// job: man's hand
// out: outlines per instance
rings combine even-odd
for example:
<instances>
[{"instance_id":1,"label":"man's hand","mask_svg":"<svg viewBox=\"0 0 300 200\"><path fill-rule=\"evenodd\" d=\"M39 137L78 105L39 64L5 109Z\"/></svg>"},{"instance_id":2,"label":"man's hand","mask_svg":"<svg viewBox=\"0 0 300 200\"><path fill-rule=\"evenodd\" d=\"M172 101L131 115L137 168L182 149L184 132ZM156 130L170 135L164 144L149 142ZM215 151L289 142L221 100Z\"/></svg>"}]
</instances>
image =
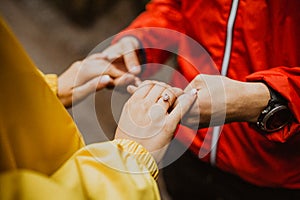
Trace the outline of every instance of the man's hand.
<instances>
[{"instance_id":1,"label":"man's hand","mask_svg":"<svg viewBox=\"0 0 300 200\"><path fill-rule=\"evenodd\" d=\"M119 40L119 41L105 49L101 54L104 58L110 61L118 68L135 75L138 75L141 71L140 63L136 51L137 51L139 47L139 43L137 39L131 36L127 36Z\"/></svg>"},{"instance_id":2,"label":"man's hand","mask_svg":"<svg viewBox=\"0 0 300 200\"><path fill-rule=\"evenodd\" d=\"M198 75L193 80L186 88L185 91L186 92L192 89L197 89L198 91L197 99L193 106L185 116L181 123L194 129L202 128L212 126L221 125L225 123L245 121L248 122L256 122L259 115L266 106L270 97L267 87L262 83L255 83L236 81L223 76L213 75Z\"/></svg>"}]
</instances>

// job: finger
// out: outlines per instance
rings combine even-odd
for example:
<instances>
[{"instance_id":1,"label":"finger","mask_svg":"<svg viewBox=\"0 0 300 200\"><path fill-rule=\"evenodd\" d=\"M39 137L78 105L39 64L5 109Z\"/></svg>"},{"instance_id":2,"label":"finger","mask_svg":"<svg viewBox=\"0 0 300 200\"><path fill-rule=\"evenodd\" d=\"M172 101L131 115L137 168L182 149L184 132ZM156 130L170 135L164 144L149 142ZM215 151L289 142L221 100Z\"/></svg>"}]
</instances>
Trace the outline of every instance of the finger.
<instances>
[{"instance_id":1,"label":"finger","mask_svg":"<svg viewBox=\"0 0 300 200\"><path fill-rule=\"evenodd\" d=\"M194 82L193 84L192 82L188 84L184 90L185 93L188 93L195 88L196 88Z\"/></svg>"},{"instance_id":2,"label":"finger","mask_svg":"<svg viewBox=\"0 0 300 200\"><path fill-rule=\"evenodd\" d=\"M137 87L133 85L129 85L127 88L127 92L131 94L135 93L138 88L139 87Z\"/></svg>"},{"instance_id":3,"label":"finger","mask_svg":"<svg viewBox=\"0 0 300 200\"><path fill-rule=\"evenodd\" d=\"M187 94L188 93L193 95L197 95L198 94L198 90L193 88L192 89L187 91L182 91L184 92L176 97L178 97L183 94ZM176 107L179 102L178 103L178 99L177 98L172 107L172 109Z\"/></svg>"},{"instance_id":4,"label":"finger","mask_svg":"<svg viewBox=\"0 0 300 200\"><path fill-rule=\"evenodd\" d=\"M121 68L119 65L119 63L113 63L102 58L99 58L99 54L95 54L91 56L84 60L84 64L88 65L87 66L84 70L90 72L92 75L97 76L102 75L100 74L105 74L115 78L123 75L126 73L123 69L122 71Z\"/></svg>"},{"instance_id":5,"label":"finger","mask_svg":"<svg viewBox=\"0 0 300 200\"><path fill-rule=\"evenodd\" d=\"M111 66L110 63L104 60L94 59L84 59L78 67L78 69L76 83L79 87L80 86L89 81L97 77L104 75L108 75L112 74L113 75L117 74L118 76L118 73L121 74L124 72L120 71L119 73L117 70L113 70L109 69L114 67L115 66ZM113 71L110 73L108 72Z\"/></svg>"},{"instance_id":6,"label":"finger","mask_svg":"<svg viewBox=\"0 0 300 200\"><path fill-rule=\"evenodd\" d=\"M141 85L142 82L140 78L136 77L135 80L135 85L137 86Z\"/></svg>"},{"instance_id":7,"label":"finger","mask_svg":"<svg viewBox=\"0 0 300 200\"><path fill-rule=\"evenodd\" d=\"M113 82L113 79L108 75L102 75L104 76L100 76L98 79L98 82L96 88L97 91L106 87ZM95 82L97 79L98 78L95 78Z\"/></svg>"},{"instance_id":8,"label":"finger","mask_svg":"<svg viewBox=\"0 0 300 200\"><path fill-rule=\"evenodd\" d=\"M139 62L138 57L135 51L134 50L129 52L124 55L124 60L126 67L128 71L129 72L136 75L140 73L141 71L140 63Z\"/></svg>"},{"instance_id":9,"label":"finger","mask_svg":"<svg viewBox=\"0 0 300 200\"><path fill-rule=\"evenodd\" d=\"M133 43L129 40L122 40L112 45L102 52L102 55L106 56L106 59L110 60L114 60L122 56L124 56L129 53L135 53L135 51L134 51L136 48Z\"/></svg>"},{"instance_id":10,"label":"finger","mask_svg":"<svg viewBox=\"0 0 300 200\"><path fill-rule=\"evenodd\" d=\"M184 93L182 89L175 87L171 87L170 90L174 93L176 97L178 97Z\"/></svg>"},{"instance_id":11,"label":"finger","mask_svg":"<svg viewBox=\"0 0 300 200\"><path fill-rule=\"evenodd\" d=\"M146 84L150 84L150 82L151 82L154 84L159 82L155 81L150 81L148 80L143 82L137 77L135 77L135 84L133 85L129 85L127 88L128 93L132 94L140 87L145 85ZM176 93L179 91L175 92Z\"/></svg>"},{"instance_id":12,"label":"finger","mask_svg":"<svg viewBox=\"0 0 300 200\"><path fill-rule=\"evenodd\" d=\"M171 125L172 124L176 124L175 128L187 111L188 111L195 101L197 96L197 92L194 90L191 91L193 92L184 94L177 98L178 102L174 109L171 112L168 119Z\"/></svg>"},{"instance_id":13,"label":"finger","mask_svg":"<svg viewBox=\"0 0 300 200\"><path fill-rule=\"evenodd\" d=\"M87 96L92 93L101 89L107 86L112 80L108 75L104 75L104 76L97 77L89 81L84 84L73 89L73 100L76 101L77 101Z\"/></svg>"},{"instance_id":14,"label":"finger","mask_svg":"<svg viewBox=\"0 0 300 200\"><path fill-rule=\"evenodd\" d=\"M168 88L166 89L162 92L161 96L158 101L157 104L164 108L165 113L170 109L177 98L176 94L170 89L172 88Z\"/></svg>"},{"instance_id":15,"label":"finger","mask_svg":"<svg viewBox=\"0 0 300 200\"><path fill-rule=\"evenodd\" d=\"M90 55L86 58L89 59L105 59L106 56L102 53L95 53Z\"/></svg>"},{"instance_id":16,"label":"finger","mask_svg":"<svg viewBox=\"0 0 300 200\"><path fill-rule=\"evenodd\" d=\"M155 83L155 84L151 90L150 90L148 94L145 98L145 100L146 100L152 103L156 103L159 99L161 97L162 93L166 88L165 86L159 83Z\"/></svg>"},{"instance_id":17,"label":"finger","mask_svg":"<svg viewBox=\"0 0 300 200\"><path fill-rule=\"evenodd\" d=\"M181 88L173 87L172 86L172 91L173 91L177 98L182 95L183 93L184 95L184 92ZM177 104L177 99L176 99L174 103L173 101L173 104L170 109L172 110Z\"/></svg>"},{"instance_id":18,"label":"finger","mask_svg":"<svg viewBox=\"0 0 300 200\"><path fill-rule=\"evenodd\" d=\"M175 87L170 87L172 88L168 88L168 90L165 90L166 92L167 93L163 92L162 97L166 95L169 96L170 96L170 100L168 100L169 106L167 111L170 110L171 110L175 107L174 104L176 102L177 98L183 94L183 90L179 88Z\"/></svg>"},{"instance_id":19,"label":"finger","mask_svg":"<svg viewBox=\"0 0 300 200\"><path fill-rule=\"evenodd\" d=\"M147 81L149 80L145 81L137 88L132 97L133 99L138 98L138 99L145 98L154 85L154 82L152 81Z\"/></svg>"},{"instance_id":20,"label":"finger","mask_svg":"<svg viewBox=\"0 0 300 200\"><path fill-rule=\"evenodd\" d=\"M114 78L117 78L122 76L126 74L127 72L121 70L116 67L115 64L111 64L110 68L109 66L106 72L105 73Z\"/></svg>"},{"instance_id":21,"label":"finger","mask_svg":"<svg viewBox=\"0 0 300 200\"><path fill-rule=\"evenodd\" d=\"M103 54L100 56L104 56L104 57L109 60L113 60L118 58L123 55L121 51L122 51L121 45L120 43L116 43L112 45L105 49L101 54Z\"/></svg>"},{"instance_id":22,"label":"finger","mask_svg":"<svg viewBox=\"0 0 300 200\"><path fill-rule=\"evenodd\" d=\"M115 87L116 86L121 86L128 85L134 83L135 79L135 76L129 73L125 73L125 74L118 78L114 79L113 83Z\"/></svg>"},{"instance_id":23,"label":"finger","mask_svg":"<svg viewBox=\"0 0 300 200\"><path fill-rule=\"evenodd\" d=\"M184 92L188 92L192 90L192 89L196 89L200 90L201 88L205 87L206 84L205 79L206 75L202 74L200 74L196 76L188 85L184 90Z\"/></svg>"}]
</instances>

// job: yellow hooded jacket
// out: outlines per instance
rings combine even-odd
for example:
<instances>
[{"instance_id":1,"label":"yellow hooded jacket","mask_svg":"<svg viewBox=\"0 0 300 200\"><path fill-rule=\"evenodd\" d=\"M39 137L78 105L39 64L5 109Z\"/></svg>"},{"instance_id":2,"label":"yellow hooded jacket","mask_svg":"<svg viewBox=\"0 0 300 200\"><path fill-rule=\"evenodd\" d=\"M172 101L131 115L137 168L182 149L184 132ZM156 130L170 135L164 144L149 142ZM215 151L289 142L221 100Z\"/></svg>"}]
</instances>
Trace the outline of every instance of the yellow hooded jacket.
<instances>
[{"instance_id":1,"label":"yellow hooded jacket","mask_svg":"<svg viewBox=\"0 0 300 200\"><path fill-rule=\"evenodd\" d=\"M0 199L115 199L160 199L155 179L158 174L158 169L153 157L140 145L130 140L116 140L109 142L95 144L86 146L80 133L71 117L57 98L55 92L57 88L57 77L53 75L44 76L35 66L24 51L2 19L0 17L0 153Z\"/></svg>"}]
</instances>

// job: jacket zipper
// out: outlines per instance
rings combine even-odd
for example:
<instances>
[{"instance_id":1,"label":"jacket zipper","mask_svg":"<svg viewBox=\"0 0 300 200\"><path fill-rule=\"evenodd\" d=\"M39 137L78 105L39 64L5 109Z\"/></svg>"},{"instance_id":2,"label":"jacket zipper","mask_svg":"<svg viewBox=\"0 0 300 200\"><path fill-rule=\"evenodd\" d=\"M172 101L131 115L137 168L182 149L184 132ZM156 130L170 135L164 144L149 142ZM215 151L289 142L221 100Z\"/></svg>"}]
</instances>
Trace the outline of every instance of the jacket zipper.
<instances>
[{"instance_id":1,"label":"jacket zipper","mask_svg":"<svg viewBox=\"0 0 300 200\"><path fill-rule=\"evenodd\" d=\"M238 8L239 0L233 0L231 9L227 25L227 32L225 49L224 56L221 69L221 75L226 76L227 74L229 65L230 57L232 46L233 30L237 12ZM216 164L217 144L219 139L222 126L217 126L213 128L211 145L210 160L211 165L213 166L217 165Z\"/></svg>"}]
</instances>

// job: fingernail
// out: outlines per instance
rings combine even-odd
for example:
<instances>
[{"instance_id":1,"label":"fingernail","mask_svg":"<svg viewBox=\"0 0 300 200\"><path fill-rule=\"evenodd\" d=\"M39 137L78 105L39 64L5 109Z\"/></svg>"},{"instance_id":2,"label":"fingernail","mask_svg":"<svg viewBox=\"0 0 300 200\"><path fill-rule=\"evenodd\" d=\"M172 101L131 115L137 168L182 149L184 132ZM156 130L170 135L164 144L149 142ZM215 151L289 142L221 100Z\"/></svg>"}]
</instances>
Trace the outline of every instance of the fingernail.
<instances>
[{"instance_id":1,"label":"fingernail","mask_svg":"<svg viewBox=\"0 0 300 200\"><path fill-rule=\"evenodd\" d=\"M134 87L135 86L130 85L127 87L127 91L130 93L133 93Z\"/></svg>"},{"instance_id":2,"label":"fingernail","mask_svg":"<svg viewBox=\"0 0 300 200\"><path fill-rule=\"evenodd\" d=\"M130 69L130 73L139 73L140 71L140 67L135 66Z\"/></svg>"},{"instance_id":3,"label":"fingernail","mask_svg":"<svg viewBox=\"0 0 300 200\"><path fill-rule=\"evenodd\" d=\"M101 77L100 80L101 83L105 84L110 82L110 76L109 75L105 75Z\"/></svg>"},{"instance_id":4,"label":"fingernail","mask_svg":"<svg viewBox=\"0 0 300 200\"><path fill-rule=\"evenodd\" d=\"M190 92L191 95L197 95L198 90L196 89L192 89Z\"/></svg>"}]
</instances>

